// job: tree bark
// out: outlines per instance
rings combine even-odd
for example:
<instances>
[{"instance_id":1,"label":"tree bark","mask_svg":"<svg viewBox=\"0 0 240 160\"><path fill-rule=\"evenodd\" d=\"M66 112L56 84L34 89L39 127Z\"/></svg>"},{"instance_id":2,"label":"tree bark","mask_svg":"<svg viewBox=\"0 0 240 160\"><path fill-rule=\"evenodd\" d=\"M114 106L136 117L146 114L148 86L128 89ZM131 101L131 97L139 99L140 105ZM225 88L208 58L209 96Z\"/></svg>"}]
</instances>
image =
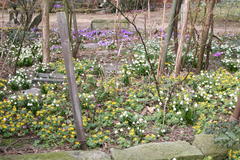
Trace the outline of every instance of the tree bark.
<instances>
[{"instance_id":1,"label":"tree bark","mask_svg":"<svg viewBox=\"0 0 240 160\"><path fill-rule=\"evenodd\" d=\"M206 16L205 21L203 25L202 31L200 39L200 48L198 54L198 60L197 69L197 73L200 73L201 69L202 71L203 61L204 55L206 51L207 42L210 28L212 20L211 20L213 15L213 11L215 4L216 0L206 0L207 5L206 8Z\"/></svg>"},{"instance_id":2,"label":"tree bark","mask_svg":"<svg viewBox=\"0 0 240 160\"><path fill-rule=\"evenodd\" d=\"M74 11L75 7L74 4L74 0L69 0L70 5L71 9L70 8L72 15L72 19L74 34L76 38L76 44L77 45L73 46L73 53L72 53L74 58L78 57L77 56L77 52L78 54L79 47L81 43L81 38L78 33L78 28L77 23L76 12Z\"/></svg>"},{"instance_id":3,"label":"tree bark","mask_svg":"<svg viewBox=\"0 0 240 160\"><path fill-rule=\"evenodd\" d=\"M159 60L158 68L157 72L157 76L161 76L162 75L164 71L166 58L168 50L168 45L169 45L173 30L174 24L174 20L176 16L177 7L178 3L178 0L174 0L173 3L170 16L170 19L167 31L167 36L165 40L164 41L164 46L163 44L162 49L160 53Z\"/></svg>"},{"instance_id":4,"label":"tree bark","mask_svg":"<svg viewBox=\"0 0 240 160\"><path fill-rule=\"evenodd\" d=\"M188 21L188 17L189 7L190 7L189 5L191 0L185 0L184 7L183 23L182 25L181 32L181 36L179 45L177 51L177 55L175 65L175 76L178 76L180 72L181 68L181 64L183 48L184 43L186 34L187 27Z\"/></svg>"},{"instance_id":5,"label":"tree bark","mask_svg":"<svg viewBox=\"0 0 240 160\"><path fill-rule=\"evenodd\" d=\"M50 59L49 41L49 0L44 0L42 1L43 13L42 21L43 25L43 39L42 37L43 44L42 42L43 46L43 63L45 64L49 63Z\"/></svg>"},{"instance_id":6,"label":"tree bark","mask_svg":"<svg viewBox=\"0 0 240 160\"><path fill-rule=\"evenodd\" d=\"M174 34L174 42L175 54L177 54L178 48L178 22L180 10L181 9L181 5L183 1L184 0L178 0L177 8L176 12L176 16L174 20L174 26L173 30Z\"/></svg>"},{"instance_id":7,"label":"tree bark","mask_svg":"<svg viewBox=\"0 0 240 160\"><path fill-rule=\"evenodd\" d=\"M233 120L239 121L240 113L240 94L238 97L238 100L234 111L230 118L230 121L235 121Z\"/></svg>"}]
</instances>

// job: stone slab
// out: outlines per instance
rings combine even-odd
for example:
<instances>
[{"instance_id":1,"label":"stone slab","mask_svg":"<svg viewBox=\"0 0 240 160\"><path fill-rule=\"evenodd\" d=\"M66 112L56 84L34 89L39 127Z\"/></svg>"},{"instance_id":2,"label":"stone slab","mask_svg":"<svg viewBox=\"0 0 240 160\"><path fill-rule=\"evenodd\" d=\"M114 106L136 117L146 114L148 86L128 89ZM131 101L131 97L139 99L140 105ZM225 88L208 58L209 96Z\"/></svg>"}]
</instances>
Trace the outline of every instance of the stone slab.
<instances>
[{"instance_id":1,"label":"stone slab","mask_svg":"<svg viewBox=\"0 0 240 160\"><path fill-rule=\"evenodd\" d=\"M218 145L214 143L214 137L213 135L205 134L198 134L200 135L196 135L194 140L193 145L200 149L205 156L209 156L213 157L214 160L225 160L227 155L228 149Z\"/></svg>"},{"instance_id":2,"label":"stone slab","mask_svg":"<svg viewBox=\"0 0 240 160\"><path fill-rule=\"evenodd\" d=\"M89 151L73 151L68 153L76 159L79 160L111 160L111 157L107 154L101 151L93 150Z\"/></svg>"},{"instance_id":3,"label":"stone slab","mask_svg":"<svg viewBox=\"0 0 240 160\"><path fill-rule=\"evenodd\" d=\"M58 152L40 153L32 154L18 155L4 156L0 156L0 160L111 160L110 156L103 152L99 151L91 150L93 151L76 151Z\"/></svg>"},{"instance_id":4,"label":"stone slab","mask_svg":"<svg viewBox=\"0 0 240 160\"><path fill-rule=\"evenodd\" d=\"M202 160L204 157L201 151L194 146L193 146L186 142L182 141L178 141L176 142L172 142L152 143L140 145L126 149L122 150L118 149L111 149L111 153L114 160L171 160L175 158L178 160Z\"/></svg>"},{"instance_id":5,"label":"stone slab","mask_svg":"<svg viewBox=\"0 0 240 160\"><path fill-rule=\"evenodd\" d=\"M0 160L75 160L75 158L71 156L66 152L52 152L50 153L44 153L32 154L18 155L4 156L0 157Z\"/></svg>"}]
</instances>

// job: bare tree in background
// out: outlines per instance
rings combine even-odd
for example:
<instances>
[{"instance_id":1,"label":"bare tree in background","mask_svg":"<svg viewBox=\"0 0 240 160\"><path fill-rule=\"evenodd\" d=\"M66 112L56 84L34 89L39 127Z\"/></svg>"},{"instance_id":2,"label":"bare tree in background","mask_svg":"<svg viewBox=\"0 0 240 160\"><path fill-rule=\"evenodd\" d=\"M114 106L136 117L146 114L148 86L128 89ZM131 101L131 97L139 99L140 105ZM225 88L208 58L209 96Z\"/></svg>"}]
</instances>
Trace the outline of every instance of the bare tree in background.
<instances>
[{"instance_id":1,"label":"bare tree in background","mask_svg":"<svg viewBox=\"0 0 240 160\"><path fill-rule=\"evenodd\" d=\"M49 0L43 0L42 2L43 14L42 18L43 28L43 34L42 32L43 36L42 40L43 42L43 63L45 64L49 63L50 59L49 41Z\"/></svg>"},{"instance_id":2,"label":"bare tree in background","mask_svg":"<svg viewBox=\"0 0 240 160\"><path fill-rule=\"evenodd\" d=\"M178 6L180 7L182 5L178 5L179 1L180 0L174 0L173 3L171 12L170 17L170 19L167 31L167 36L162 47L162 49L160 53L159 60L158 68L157 72L157 76L161 76L163 74L165 66L166 58L168 50L168 48L170 41L173 31L174 25L174 19L175 19L177 14Z\"/></svg>"},{"instance_id":3,"label":"bare tree in background","mask_svg":"<svg viewBox=\"0 0 240 160\"><path fill-rule=\"evenodd\" d=\"M203 64L204 55L205 55L207 48L207 44L209 32L211 25L212 22L213 24L213 11L216 1L217 0L206 0L206 13L205 22L203 24L201 34L199 46L200 47L198 53L198 57L197 72L198 74L202 70Z\"/></svg>"},{"instance_id":4,"label":"bare tree in background","mask_svg":"<svg viewBox=\"0 0 240 160\"><path fill-rule=\"evenodd\" d=\"M239 94L236 106L234 111L230 118L230 121L239 121L240 115L240 96Z\"/></svg>"},{"instance_id":5,"label":"bare tree in background","mask_svg":"<svg viewBox=\"0 0 240 160\"><path fill-rule=\"evenodd\" d=\"M180 72L181 68L181 63L183 52L182 54L183 50L183 46L185 41L187 28L188 20L189 7L190 3L191 0L185 0L184 4L183 13L184 11L183 18L183 22L181 30L181 36L179 44L177 51L177 55L175 65L175 76L178 76Z\"/></svg>"}]
</instances>

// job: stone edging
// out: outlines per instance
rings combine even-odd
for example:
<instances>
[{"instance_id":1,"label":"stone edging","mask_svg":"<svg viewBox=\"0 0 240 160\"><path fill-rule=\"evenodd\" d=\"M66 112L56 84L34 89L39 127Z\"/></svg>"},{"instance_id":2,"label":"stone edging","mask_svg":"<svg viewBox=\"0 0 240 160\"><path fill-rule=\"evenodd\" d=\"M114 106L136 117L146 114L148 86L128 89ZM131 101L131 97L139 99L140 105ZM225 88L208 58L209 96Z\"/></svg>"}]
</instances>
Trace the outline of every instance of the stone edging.
<instances>
[{"instance_id":1,"label":"stone edging","mask_svg":"<svg viewBox=\"0 0 240 160\"><path fill-rule=\"evenodd\" d=\"M184 141L168 142L155 143L151 143L139 145L125 149L121 150L112 148L110 151L110 155L101 151L96 150L86 151L77 151L59 152L55 152L39 154L28 154L20 156L6 156L0 157L0 160L16 160L14 159L23 160L202 160L206 157L211 156L213 160L222 160L226 159L228 149L219 146L214 143L213 139L213 135L200 134L195 136L195 139L192 145Z\"/></svg>"}]
</instances>

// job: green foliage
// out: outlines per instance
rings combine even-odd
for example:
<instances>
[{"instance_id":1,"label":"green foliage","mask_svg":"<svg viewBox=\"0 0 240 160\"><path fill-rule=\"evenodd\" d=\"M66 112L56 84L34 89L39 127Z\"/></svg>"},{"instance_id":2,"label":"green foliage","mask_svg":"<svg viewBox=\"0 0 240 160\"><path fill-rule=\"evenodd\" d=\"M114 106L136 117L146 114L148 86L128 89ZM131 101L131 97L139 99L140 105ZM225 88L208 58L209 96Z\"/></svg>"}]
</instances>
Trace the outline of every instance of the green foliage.
<instances>
[{"instance_id":1,"label":"green foliage","mask_svg":"<svg viewBox=\"0 0 240 160\"><path fill-rule=\"evenodd\" d=\"M8 82L8 86L9 86L11 90L16 91L21 90L25 90L30 88L32 84L32 82L33 81L29 80L29 78L25 70L18 70L16 73L16 75L11 77L10 78Z\"/></svg>"},{"instance_id":2,"label":"green foliage","mask_svg":"<svg viewBox=\"0 0 240 160\"><path fill-rule=\"evenodd\" d=\"M222 52L222 55L218 57L215 58L220 59L220 61L225 68L232 72L235 72L239 70L240 68L240 49L239 45L240 43L239 38L240 36L238 35L232 35L228 36L222 37L222 42L216 41L213 44L212 49L213 53L218 52Z\"/></svg>"},{"instance_id":3,"label":"green foliage","mask_svg":"<svg viewBox=\"0 0 240 160\"><path fill-rule=\"evenodd\" d=\"M215 123L209 126L209 128L207 128L205 132L209 134L214 134L214 139L215 143L219 144L225 147L229 148L240 145L240 131L239 127L238 122L223 122L221 123Z\"/></svg>"}]
</instances>

